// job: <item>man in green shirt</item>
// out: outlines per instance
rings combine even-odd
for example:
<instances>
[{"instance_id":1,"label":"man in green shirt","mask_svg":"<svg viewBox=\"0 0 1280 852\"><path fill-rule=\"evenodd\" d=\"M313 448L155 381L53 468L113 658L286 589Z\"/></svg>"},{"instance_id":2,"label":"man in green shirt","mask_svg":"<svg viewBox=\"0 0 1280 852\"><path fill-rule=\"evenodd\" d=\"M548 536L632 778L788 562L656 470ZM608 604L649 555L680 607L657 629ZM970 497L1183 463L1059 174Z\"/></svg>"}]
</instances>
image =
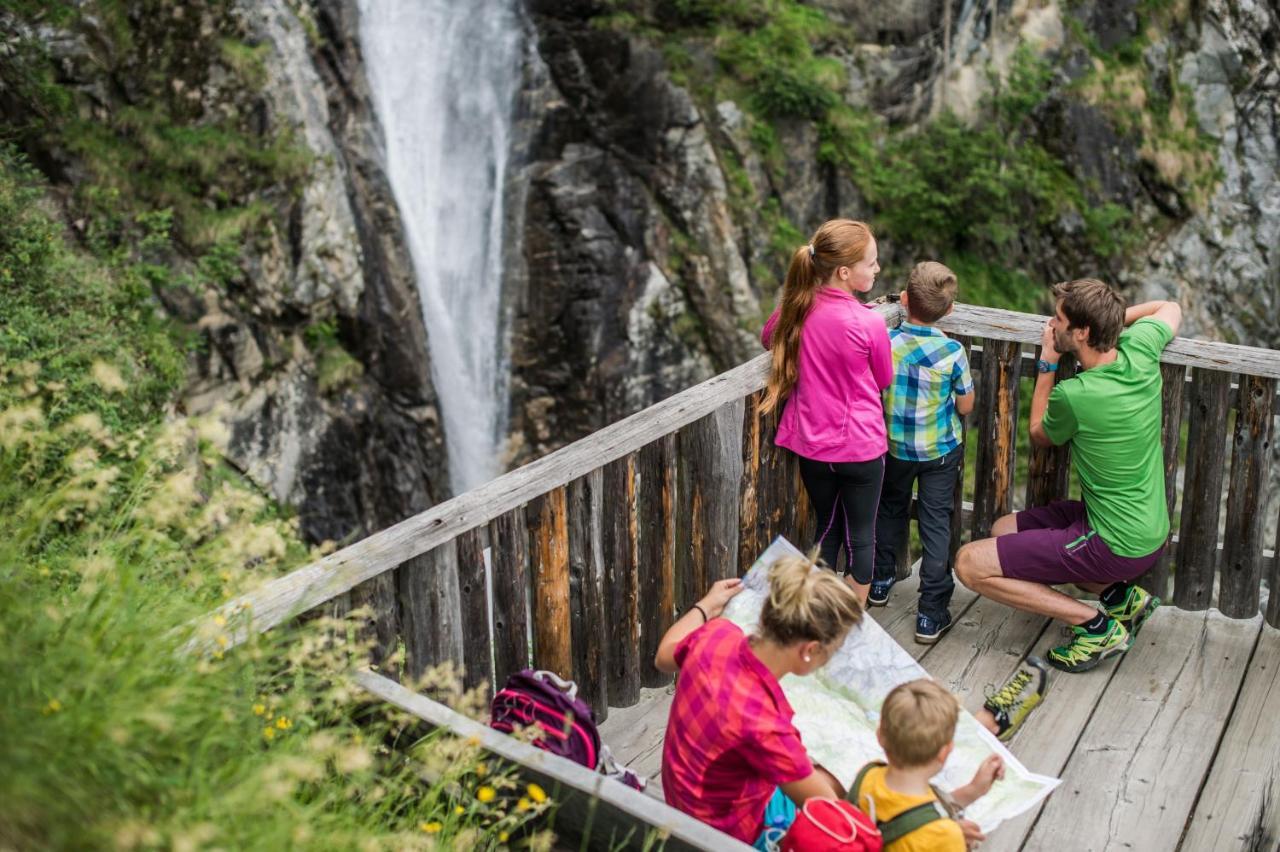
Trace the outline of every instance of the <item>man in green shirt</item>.
<instances>
[{"instance_id":1,"label":"man in green shirt","mask_svg":"<svg viewBox=\"0 0 1280 852\"><path fill-rule=\"evenodd\" d=\"M1049 663L1067 672L1085 671L1129 648L1139 628L1161 602L1132 582L1158 562L1168 534L1161 436L1161 352L1178 332L1181 308L1174 302L1151 302L1127 308L1115 290L1098 280L1084 279L1055 285L1055 315L1045 327L1030 417L1030 439L1041 448L1071 443L1073 461L1084 501L1062 501L1004 516L992 526L993 537L965 545L956 556L955 571L960 581L976 592L1016 608L1053 617L1072 626L1072 642L1048 652ZM1100 594L1101 610L1053 589L1053 585L1069 583ZM1073 353L1081 369L1075 377L1053 384L1060 353Z\"/></svg>"}]
</instances>

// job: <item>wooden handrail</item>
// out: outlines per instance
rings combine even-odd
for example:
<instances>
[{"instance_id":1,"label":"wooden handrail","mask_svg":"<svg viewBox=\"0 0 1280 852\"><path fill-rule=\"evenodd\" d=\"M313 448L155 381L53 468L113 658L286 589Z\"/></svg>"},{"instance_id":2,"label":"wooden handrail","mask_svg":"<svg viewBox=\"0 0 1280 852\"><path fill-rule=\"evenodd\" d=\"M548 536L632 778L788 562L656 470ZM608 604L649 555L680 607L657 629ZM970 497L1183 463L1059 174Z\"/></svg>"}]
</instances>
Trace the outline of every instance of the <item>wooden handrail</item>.
<instances>
[{"instance_id":1,"label":"wooden handrail","mask_svg":"<svg viewBox=\"0 0 1280 852\"><path fill-rule=\"evenodd\" d=\"M371 579L487 523L590 472L636 452L655 441L764 388L770 356L766 353L468 492L400 522L224 604L214 612L227 617L233 626L223 633L233 645L326 602ZM1280 352L1222 343L1176 338L1165 350L1163 361L1213 371L1229 371L1268 378L1280 378ZM1038 343L1047 317L978 306L956 305L954 312L939 323L945 331L970 337L1029 344ZM875 307L890 327L898 324L904 315L900 306L889 302Z\"/></svg>"},{"instance_id":2,"label":"wooden handrail","mask_svg":"<svg viewBox=\"0 0 1280 852\"><path fill-rule=\"evenodd\" d=\"M521 776L540 784L555 800L557 820L572 831L600 839L589 848L648 849L653 838L632 833L641 826L665 839L663 848L677 850L705 850L709 852L747 852L751 847L650 796L571 761L535 747L472 720L377 673L364 669L355 674L356 683L373 695L435 727L447 729L459 737L472 740L491 753L520 767Z\"/></svg>"},{"instance_id":3,"label":"wooden handrail","mask_svg":"<svg viewBox=\"0 0 1280 852\"><path fill-rule=\"evenodd\" d=\"M1164 351L1161 362L1200 368L1280 379L1280 351L1176 336ZM951 314L937 323L945 331L974 337L1039 344L1047 317L987 307L957 304Z\"/></svg>"},{"instance_id":4,"label":"wooden handrail","mask_svg":"<svg viewBox=\"0 0 1280 852\"><path fill-rule=\"evenodd\" d=\"M761 389L767 378L769 355L765 353L496 479L398 523L234 599L214 610L235 626L225 632L232 646L241 643L253 632L263 632L288 619L328 601L364 582L570 482L587 472L621 458L721 408ZM888 324L895 324L902 312L898 305L889 304L876 307Z\"/></svg>"}]
</instances>

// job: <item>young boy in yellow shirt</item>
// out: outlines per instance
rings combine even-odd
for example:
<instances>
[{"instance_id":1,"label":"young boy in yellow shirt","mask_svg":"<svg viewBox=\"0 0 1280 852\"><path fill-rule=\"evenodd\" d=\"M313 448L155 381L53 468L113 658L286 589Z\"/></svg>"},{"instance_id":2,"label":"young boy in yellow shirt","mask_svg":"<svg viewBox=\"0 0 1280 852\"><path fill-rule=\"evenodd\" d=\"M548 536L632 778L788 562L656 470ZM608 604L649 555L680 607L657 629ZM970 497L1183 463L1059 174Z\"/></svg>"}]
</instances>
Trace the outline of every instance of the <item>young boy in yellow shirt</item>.
<instances>
[{"instance_id":1,"label":"young boy in yellow shirt","mask_svg":"<svg viewBox=\"0 0 1280 852\"><path fill-rule=\"evenodd\" d=\"M966 838L976 841L983 839L971 822L966 832L958 818L953 818L928 780L940 772L952 749L960 707L954 696L932 680L920 679L896 686L884 700L877 737L887 757L887 764L870 764L861 771L849 794L849 800L875 820L883 834L885 852L966 852ZM951 792L951 803L962 809L985 794L1004 773L1003 760L993 754L981 764L970 783Z\"/></svg>"}]
</instances>

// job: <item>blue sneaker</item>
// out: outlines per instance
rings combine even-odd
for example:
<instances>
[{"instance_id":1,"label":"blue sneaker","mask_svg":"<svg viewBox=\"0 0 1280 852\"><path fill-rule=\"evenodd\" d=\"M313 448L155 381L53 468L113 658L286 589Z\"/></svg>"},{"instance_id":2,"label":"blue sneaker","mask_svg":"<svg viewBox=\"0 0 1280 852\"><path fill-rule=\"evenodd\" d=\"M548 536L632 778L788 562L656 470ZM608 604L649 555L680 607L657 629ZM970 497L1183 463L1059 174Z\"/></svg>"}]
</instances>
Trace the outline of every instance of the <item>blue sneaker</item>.
<instances>
[{"instance_id":1,"label":"blue sneaker","mask_svg":"<svg viewBox=\"0 0 1280 852\"><path fill-rule=\"evenodd\" d=\"M896 578L891 577L886 579L873 579L868 593L867 604L870 607L886 606L888 599L890 590L896 581Z\"/></svg>"},{"instance_id":2,"label":"blue sneaker","mask_svg":"<svg viewBox=\"0 0 1280 852\"><path fill-rule=\"evenodd\" d=\"M918 613L916 621L915 642L922 644L934 644L952 625L952 619L948 612L940 622L922 613Z\"/></svg>"}]
</instances>

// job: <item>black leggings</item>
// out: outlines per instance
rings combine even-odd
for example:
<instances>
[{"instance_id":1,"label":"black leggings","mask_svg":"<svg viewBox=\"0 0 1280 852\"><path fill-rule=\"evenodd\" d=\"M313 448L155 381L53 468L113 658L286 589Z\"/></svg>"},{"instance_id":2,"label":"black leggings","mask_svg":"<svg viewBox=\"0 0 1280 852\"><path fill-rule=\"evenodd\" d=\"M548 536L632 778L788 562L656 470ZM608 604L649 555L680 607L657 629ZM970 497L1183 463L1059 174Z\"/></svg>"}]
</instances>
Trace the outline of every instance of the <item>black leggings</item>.
<instances>
[{"instance_id":1,"label":"black leggings","mask_svg":"<svg viewBox=\"0 0 1280 852\"><path fill-rule=\"evenodd\" d=\"M821 558L832 569L836 568L841 547L845 547L847 558L846 571L860 584L869 584L873 577L875 524L884 470L884 460L882 456L865 462L822 462L800 457L800 474L817 518L814 545L819 548Z\"/></svg>"}]
</instances>

